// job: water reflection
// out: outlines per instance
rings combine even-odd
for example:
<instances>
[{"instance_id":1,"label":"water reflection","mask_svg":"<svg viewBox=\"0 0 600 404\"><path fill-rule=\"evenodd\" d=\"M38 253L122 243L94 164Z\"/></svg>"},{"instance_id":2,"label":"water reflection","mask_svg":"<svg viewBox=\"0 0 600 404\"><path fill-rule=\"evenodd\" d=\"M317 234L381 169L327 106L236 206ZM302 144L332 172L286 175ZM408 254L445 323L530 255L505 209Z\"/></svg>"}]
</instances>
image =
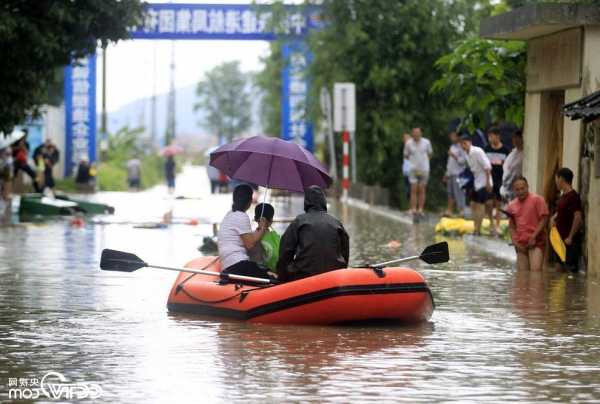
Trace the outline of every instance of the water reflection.
<instances>
[{"instance_id":1,"label":"water reflection","mask_svg":"<svg viewBox=\"0 0 600 404\"><path fill-rule=\"evenodd\" d=\"M203 236L212 234L211 222L221 218L229 207L230 195L210 196L198 193L203 199L172 201L159 189L145 194L100 194L95 197L118 207L115 219L142 220L159 217L172 207L174 216L201 218L200 226L174 226L160 230L135 229L130 225L88 225L78 230L59 220L43 226L24 226L0 230L0 397L4 397L9 377L39 377L53 369L73 380L100 383L104 390L103 402L181 402L195 399L209 402L352 401L420 402L593 401L600 397L600 285L580 275L517 273L512 265L486 254L459 239L448 239L453 262L435 267L416 262L410 264L425 274L438 304L430 323L415 327L304 327L259 325L167 314L165 304L175 273L146 269L130 274L100 272L97 264L102 247L134 251L150 263L181 265L196 255ZM351 263L369 263L419 253L424 246L439 240L428 226L412 227L359 210L331 204L331 212L342 217L351 236ZM302 200L275 199L277 216L292 216L302 211ZM209 185L190 180L189 196ZM286 224L277 224L277 231L284 231ZM205 175L192 172L195 179ZM401 245L389 247L397 239Z\"/></svg>"}]
</instances>

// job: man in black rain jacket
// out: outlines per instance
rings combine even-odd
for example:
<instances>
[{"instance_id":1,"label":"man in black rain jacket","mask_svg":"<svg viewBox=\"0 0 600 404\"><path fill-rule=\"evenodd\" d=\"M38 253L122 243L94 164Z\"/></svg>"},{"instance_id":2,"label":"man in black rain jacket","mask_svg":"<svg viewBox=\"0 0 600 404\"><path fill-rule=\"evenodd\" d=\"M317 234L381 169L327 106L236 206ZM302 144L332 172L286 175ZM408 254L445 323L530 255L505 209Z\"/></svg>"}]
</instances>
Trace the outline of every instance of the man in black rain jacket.
<instances>
[{"instance_id":1,"label":"man in black rain jacket","mask_svg":"<svg viewBox=\"0 0 600 404\"><path fill-rule=\"evenodd\" d=\"M340 221L331 215L327 213L326 199L323 191L317 185L305 189L304 209L306 213L299 215L290 225L281 238L279 258L277 266L278 279L283 282L290 281L333 270L347 267L349 260L349 237Z\"/></svg>"}]
</instances>

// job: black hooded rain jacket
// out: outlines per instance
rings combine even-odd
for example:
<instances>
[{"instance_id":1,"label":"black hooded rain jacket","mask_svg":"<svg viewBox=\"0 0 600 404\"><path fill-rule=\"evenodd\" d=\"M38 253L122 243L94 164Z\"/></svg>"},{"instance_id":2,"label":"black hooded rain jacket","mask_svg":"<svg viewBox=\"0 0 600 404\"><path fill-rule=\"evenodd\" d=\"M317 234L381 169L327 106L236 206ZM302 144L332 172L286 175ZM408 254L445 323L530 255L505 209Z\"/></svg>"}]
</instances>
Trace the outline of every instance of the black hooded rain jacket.
<instances>
[{"instance_id":1,"label":"black hooded rain jacket","mask_svg":"<svg viewBox=\"0 0 600 404\"><path fill-rule=\"evenodd\" d=\"M333 270L347 267L349 260L349 237L342 224L338 219L327 213L326 199L322 190L315 185L305 189L304 214L298 216L290 225L281 238L279 260L277 266L278 279L285 282Z\"/></svg>"}]
</instances>

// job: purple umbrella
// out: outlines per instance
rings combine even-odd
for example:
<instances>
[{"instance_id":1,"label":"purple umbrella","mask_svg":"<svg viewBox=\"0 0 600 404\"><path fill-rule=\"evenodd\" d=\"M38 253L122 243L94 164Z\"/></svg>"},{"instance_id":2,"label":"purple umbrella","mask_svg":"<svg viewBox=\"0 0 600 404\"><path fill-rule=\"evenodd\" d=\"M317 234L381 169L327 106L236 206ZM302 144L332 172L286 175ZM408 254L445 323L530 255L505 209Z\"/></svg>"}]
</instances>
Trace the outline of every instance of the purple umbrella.
<instances>
[{"instance_id":1,"label":"purple umbrella","mask_svg":"<svg viewBox=\"0 0 600 404\"><path fill-rule=\"evenodd\" d=\"M305 188L314 185L326 188L331 184L332 180L324 166L308 151L299 145L282 139L262 136L257 136L249 138L243 138L222 146L210 154L210 165L221 170L231 178L252 183L269 188L275 188L298 192L304 192Z\"/></svg>"}]
</instances>

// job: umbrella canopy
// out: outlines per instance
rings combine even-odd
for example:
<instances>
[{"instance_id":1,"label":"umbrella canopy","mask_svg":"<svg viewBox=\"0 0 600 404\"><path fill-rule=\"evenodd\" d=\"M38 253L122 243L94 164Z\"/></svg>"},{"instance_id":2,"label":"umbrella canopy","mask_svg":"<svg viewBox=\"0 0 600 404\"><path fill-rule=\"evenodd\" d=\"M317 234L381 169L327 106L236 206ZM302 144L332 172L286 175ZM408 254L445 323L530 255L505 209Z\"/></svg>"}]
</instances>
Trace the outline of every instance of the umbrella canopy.
<instances>
[{"instance_id":1,"label":"umbrella canopy","mask_svg":"<svg viewBox=\"0 0 600 404\"><path fill-rule=\"evenodd\" d=\"M304 192L305 188L314 185L324 188L328 187L332 181L325 167L308 151L299 145L281 139L261 136L240 139L220 147L210 154L210 165L221 170L231 178L252 183L266 187L298 192Z\"/></svg>"},{"instance_id":2,"label":"umbrella canopy","mask_svg":"<svg viewBox=\"0 0 600 404\"><path fill-rule=\"evenodd\" d=\"M161 155L165 157L172 156L183 153L183 148L177 145L171 145L167 146L161 150Z\"/></svg>"}]
</instances>

